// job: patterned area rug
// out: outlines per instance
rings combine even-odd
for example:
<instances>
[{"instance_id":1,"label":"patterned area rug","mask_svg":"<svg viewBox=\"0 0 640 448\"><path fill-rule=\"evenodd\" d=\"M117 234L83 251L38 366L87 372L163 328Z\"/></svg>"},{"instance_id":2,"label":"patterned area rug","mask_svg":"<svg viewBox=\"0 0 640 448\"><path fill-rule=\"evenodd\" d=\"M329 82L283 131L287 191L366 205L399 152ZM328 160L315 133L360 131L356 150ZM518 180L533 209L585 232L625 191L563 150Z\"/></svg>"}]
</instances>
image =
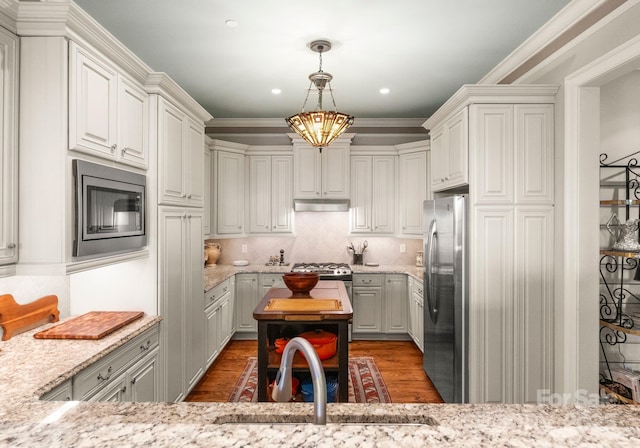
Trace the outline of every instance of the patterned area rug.
<instances>
[{"instance_id":1,"label":"patterned area rug","mask_svg":"<svg viewBox=\"0 0 640 448\"><path fill-rule=\"evenodd\" d=\"M349 403L390 403L391 399L381 374L373 358L371 357L354 357L349 359ZM243 371L236 383L228 401L231 402L257 402L257 357L249 357Z\"/></svg>"}]
</instances>

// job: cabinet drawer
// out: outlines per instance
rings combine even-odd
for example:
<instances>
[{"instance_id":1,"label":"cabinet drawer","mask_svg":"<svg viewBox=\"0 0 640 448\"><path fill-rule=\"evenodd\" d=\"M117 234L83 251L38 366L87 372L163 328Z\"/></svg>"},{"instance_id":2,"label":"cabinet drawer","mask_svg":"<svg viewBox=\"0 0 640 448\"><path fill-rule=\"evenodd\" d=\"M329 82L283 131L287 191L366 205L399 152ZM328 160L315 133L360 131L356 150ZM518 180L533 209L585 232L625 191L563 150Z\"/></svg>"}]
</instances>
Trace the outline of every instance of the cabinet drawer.
<instances>
[{"instance_id":1,"label":"cabinet drawer","mask_svg":"<svg viewBox=\"0 0 640 448\"><path fill-rule=\"evenodd\" d=\"M353 276L353 287L370 286L382 286L382 274L358 274Z\"/></svg>"},{"instance_id":2,"label":"cabinet drawer","mask_svg":"<svg viewBox=\"0 0 640 448\"><path fill-rule=\"evenodd\" d=\"M78 374L73 379L73 396L74 400L85 400L106 385L123 371L127 366L131 365L151 350L159 345L159 327L157 326L152 329L148 330L85 369Z\"/></svg>"},{"instance_id":3,"label":"cabinet drawer","mask_svg":"<svg viewBox=\"0 0 640 448\"><path fill-rule=\"evenodd\" d=\"M270 273L266 274L260 274L260 283L262 286L272 288L270 287L285 288L283 280L283 273Z\"/></svg>"},{"instance_id":4,"label":"cabinet drawer","mask_svg":"<svg viewBox=\"0 0 640 448\"><path fill-rule=\"evenodd\" d=\"M230 291L230 287L229 280L227 279L210 290L205 293L205 308L217 300Z\"/></svg>"},{"instance_id":5,"label":"cabinet drawer","mask_svg":"<svg viewBox=\"0 0 640 448\"><path fill-rule=\"evenodd\" d=\"M57 386L51 390L40 397L40 400L47 401L70 401L72 397L72 380L68 380L63 383Z\"/></svg>"},{"instance_id":6,"label":"cabinet drawer","mask_svg":"<svg viewBox=\"0 0 640 448\"><path fill-rule=\"evenodd\" d=\"M418 295L422 297L423 295L423 283L419 281L414 279L413 288L413 293Z\"/></svg>"}]
</instances>

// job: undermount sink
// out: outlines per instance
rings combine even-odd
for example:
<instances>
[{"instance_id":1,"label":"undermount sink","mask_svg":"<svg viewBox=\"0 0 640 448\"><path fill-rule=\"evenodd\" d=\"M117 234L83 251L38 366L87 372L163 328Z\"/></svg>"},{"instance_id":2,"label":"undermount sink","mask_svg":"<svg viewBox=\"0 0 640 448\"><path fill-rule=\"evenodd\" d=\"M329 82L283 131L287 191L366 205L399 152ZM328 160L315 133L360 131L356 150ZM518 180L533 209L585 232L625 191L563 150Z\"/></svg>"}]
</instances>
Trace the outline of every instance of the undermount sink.
<instances>
[{"instance_id":1,"label":"undermount sink","mask_svg":"<svg viewBox=\"0 0 640 448\"><path fill-rule=\"evenodd\" d=\"M368 425L422 425L439 426L438 422L431 417L422 415L401 415L369 414L359 415L356 414L352 415L327 415L327 424ZM228 414L216 417L213 422L215 424L266 424L270 425L283 424L313 424L313 415L295 414Z\"/></svg>"}]
</instances>

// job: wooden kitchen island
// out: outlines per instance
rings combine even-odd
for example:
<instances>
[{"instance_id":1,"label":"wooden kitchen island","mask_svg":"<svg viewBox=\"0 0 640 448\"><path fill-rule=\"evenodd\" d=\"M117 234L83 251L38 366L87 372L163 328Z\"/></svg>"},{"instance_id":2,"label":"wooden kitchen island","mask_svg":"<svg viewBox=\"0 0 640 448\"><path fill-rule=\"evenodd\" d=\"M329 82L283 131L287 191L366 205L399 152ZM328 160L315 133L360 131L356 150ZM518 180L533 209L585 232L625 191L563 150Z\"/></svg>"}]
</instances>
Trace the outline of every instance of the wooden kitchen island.
<instances>
[{"instance_id":1,"label":"wooden kitchen island","mask_svg":"<svg viewBox=\"0 0 640 448\"><path fill-rule=\"evenodd\" d=\"M337 373L338 385L337 401L346 403L348 399L348 324L352 321L353 311L343 281L319 281L315 288L306 296L292 296L291 290L284 288L271 288L255 308L253 316L258 322L258 401L268 401L268 383L272 380L280 366L281 356L275 349L275 340L279 338L292 338L305 331L320 329L336 334L338 338L336 355L322 362L326 374ZM297 351L293 361L294 372L309 372L307 361Z\"/></svg>"}]
</instances>

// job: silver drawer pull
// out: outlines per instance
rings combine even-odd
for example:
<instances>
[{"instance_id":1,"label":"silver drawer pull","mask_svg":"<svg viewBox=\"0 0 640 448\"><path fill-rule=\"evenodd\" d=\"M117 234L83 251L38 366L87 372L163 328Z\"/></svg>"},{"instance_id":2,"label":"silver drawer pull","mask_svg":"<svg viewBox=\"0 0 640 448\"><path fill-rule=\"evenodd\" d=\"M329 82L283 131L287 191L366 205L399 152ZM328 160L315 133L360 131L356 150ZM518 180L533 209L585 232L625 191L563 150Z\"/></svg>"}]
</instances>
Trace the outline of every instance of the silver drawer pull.
<instances>
[{"instance_id":1,"label":"silver drawer pull","mask_svg":"<svg viewBox=\"0 0 640 448\"><path fill-rule=\"evenodd\" d=\"M149 350L151 342L149 339L146 344L147 345L141 345L140 347L141 351L145 351Z\"/></svg>"},{"instance_id":2,"label":"silver drawer pull","mask_svg":"<svg viewBox=\"0 0 640 448\"><path fill-rule=\"evenodd\" d=\"M112 367L110 366L107 371L107 374L104 378L101 373L99 375L98 373L97 379L101 381L107 381L110 377L112 373Z\"/></svg>"}]
</instances>

